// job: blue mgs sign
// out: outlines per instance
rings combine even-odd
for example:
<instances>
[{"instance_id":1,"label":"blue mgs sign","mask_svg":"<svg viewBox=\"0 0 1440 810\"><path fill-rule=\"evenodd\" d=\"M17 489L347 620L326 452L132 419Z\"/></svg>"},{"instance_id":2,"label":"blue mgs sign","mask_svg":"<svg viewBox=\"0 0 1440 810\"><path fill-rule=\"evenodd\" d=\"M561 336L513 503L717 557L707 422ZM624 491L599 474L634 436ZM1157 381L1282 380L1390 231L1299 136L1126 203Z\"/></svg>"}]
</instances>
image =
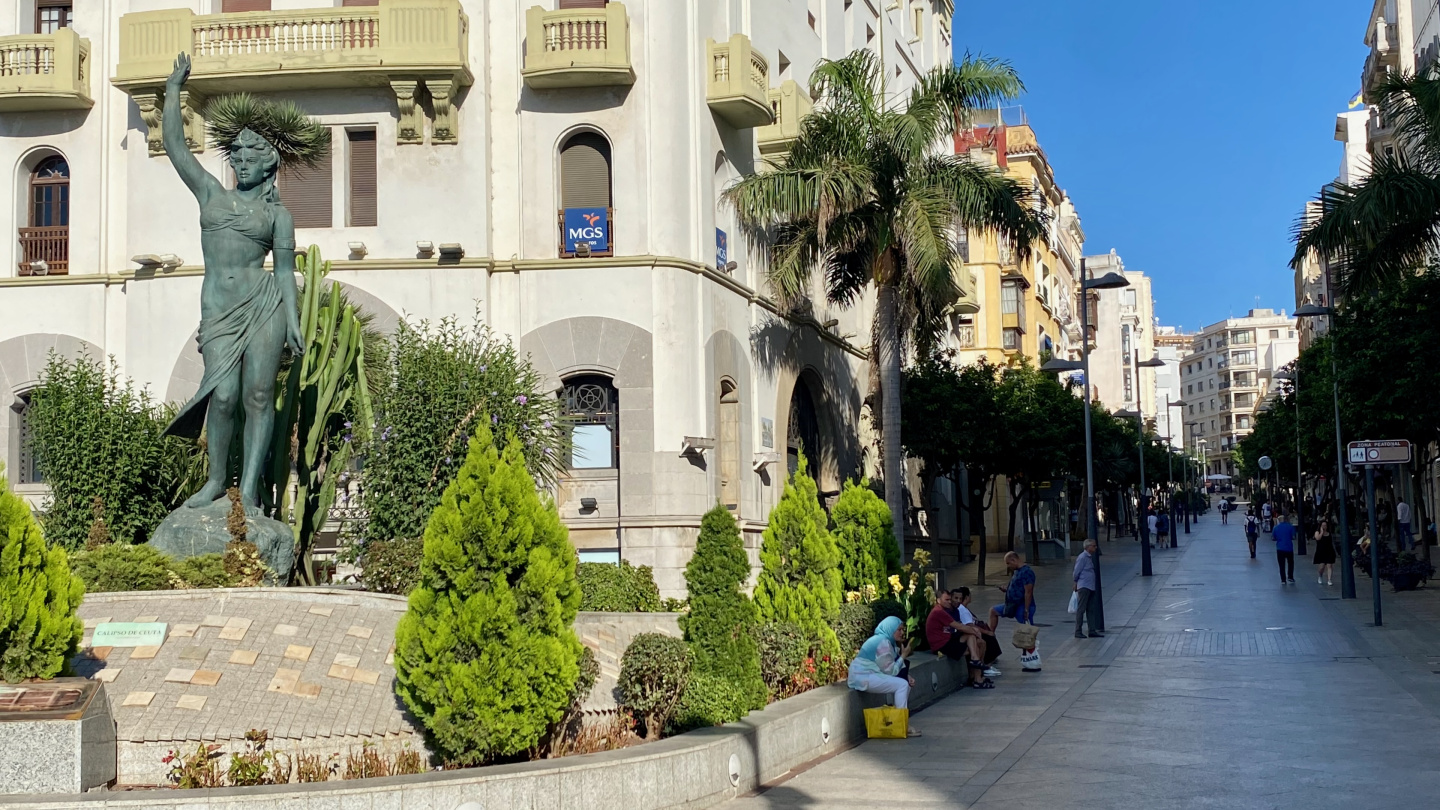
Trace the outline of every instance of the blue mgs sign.
<instances>
[{"instance_id":1,"label":"blue mgs sign","mask_svg":"<svg viewBox=\"0 0 1440 810\"><path fill-rule=\"evenodd\" d=\"M566 208L564 212L563 224L564 234L564 252L571 254L577 253L577 245L587 245L590 253L610 252L611 246L607 208Z\"/></svg>"}]
</instances>

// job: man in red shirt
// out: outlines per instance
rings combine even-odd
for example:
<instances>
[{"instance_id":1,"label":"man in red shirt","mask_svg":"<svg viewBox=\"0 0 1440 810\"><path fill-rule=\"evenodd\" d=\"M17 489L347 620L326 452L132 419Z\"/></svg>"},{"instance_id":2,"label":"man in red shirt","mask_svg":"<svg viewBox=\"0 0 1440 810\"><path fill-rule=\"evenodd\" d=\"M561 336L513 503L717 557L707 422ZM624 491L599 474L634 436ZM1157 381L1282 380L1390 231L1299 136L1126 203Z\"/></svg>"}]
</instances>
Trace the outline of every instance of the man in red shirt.
<instances>
[{"instance_id":1,"label":"man in red shirt","mask_svg":"<svg viewBox=\"0 0 1440 810\"><path fill-rule=\"evenodd\" d=\"M952 598L949 592L943 590L937 594L936 604L926 619L925 630L930 649L953 660L966 662L969 669L972 683L978 688L993 688L993 683L983 678L983 664L981 660L984 642L978 629L958 622L948 612L952 607Z\"/></svg>"}]
</instances>

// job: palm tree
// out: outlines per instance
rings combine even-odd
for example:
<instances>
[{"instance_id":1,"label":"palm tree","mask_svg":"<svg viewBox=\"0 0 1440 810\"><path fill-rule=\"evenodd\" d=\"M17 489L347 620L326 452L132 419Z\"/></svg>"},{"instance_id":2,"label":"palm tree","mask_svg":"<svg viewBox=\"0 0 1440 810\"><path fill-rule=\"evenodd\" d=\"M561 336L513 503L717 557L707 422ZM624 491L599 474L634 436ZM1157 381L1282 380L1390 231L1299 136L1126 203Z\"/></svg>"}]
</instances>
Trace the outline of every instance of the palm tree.
<instances>
[{"instance_id":1,"label":"palm tree","mask_svg":"<svg viewBox=\"0 0 1440 810\"><path fill-rule=\"evenodd\" d=\"M1440 64L1434 64L1417 73L1391 76L1375 90L1381 117L1397 131L1397 154L1371 156L1371 173L1358 183L1329 185L1318 195L1319 215L1296 223L1296 249L1291 266L1298 269L1311 250L1328 258L1338 271L1340 291L1349 296L1371 292L1395 281L1440 254Z\"/></svg>"},{"instance_id":2,"label":"palm tree","mask_svg":"<svg viewBox=\"0 0 1440 810\"><path fill-rule=\"evenodd\" d=\"M972 112L1018 95L1024 87L1007 62L967 56L958 64L938 67L922 78L903 105L888 97L882 68L874 53L863 49L838 60L822 60L812 74L811 90L821 101L806 119L789 153L761 172L741 179L725 193L751 246L767 256L770 288L783 305L804 300L815 272L823 273L828 299L841 305L855 302L873 282L877 295L873 335L879 366L879 406L886 500L895 518L897 544L903 549L904 524L900 396L901 358L918 325L936 323L932 315L956 299L956 229L992 230L1019 246L1021 257L1044 234L1046 221L1032 201L1031 190L995 169L952 154L949 141L958 124L968 124Z\"/></svg>"}]
</instances>

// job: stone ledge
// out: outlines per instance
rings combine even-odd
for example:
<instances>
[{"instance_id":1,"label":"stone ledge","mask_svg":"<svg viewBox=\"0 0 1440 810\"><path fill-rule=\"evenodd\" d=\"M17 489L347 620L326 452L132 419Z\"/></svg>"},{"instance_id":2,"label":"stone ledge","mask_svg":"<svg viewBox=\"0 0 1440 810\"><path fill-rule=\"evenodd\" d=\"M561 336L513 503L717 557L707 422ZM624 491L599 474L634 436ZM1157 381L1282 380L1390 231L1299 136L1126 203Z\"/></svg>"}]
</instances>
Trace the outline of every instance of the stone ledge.
<instances>
[{"instance_id":1,"label":"stone ledge","mask_svg":"<svg viewBox=\"0 0 1440 810\"><path fill-rule=\"evenodd\" d=\"M809 761L864 737L862 705L878 702L875 696L861 696L839 683L780 701L733 724L697 731L624 750L535 762L377 779L200 791L151 791L127 793L99 793L46 797L0 797L0 806L23 804L35 810L174 808L216 807L233 809L272 807L453 810L468 801L485 807L530 808L573 807L624 807L630 810L683 806L707 807L752 790ZM912 693L912 708L922 708L956 690L964 682L964 667L918 652L911 670L918 686ZM738 762L739 778L733 784L730 777L732 759Z\"/></svg>"}]
</instances>

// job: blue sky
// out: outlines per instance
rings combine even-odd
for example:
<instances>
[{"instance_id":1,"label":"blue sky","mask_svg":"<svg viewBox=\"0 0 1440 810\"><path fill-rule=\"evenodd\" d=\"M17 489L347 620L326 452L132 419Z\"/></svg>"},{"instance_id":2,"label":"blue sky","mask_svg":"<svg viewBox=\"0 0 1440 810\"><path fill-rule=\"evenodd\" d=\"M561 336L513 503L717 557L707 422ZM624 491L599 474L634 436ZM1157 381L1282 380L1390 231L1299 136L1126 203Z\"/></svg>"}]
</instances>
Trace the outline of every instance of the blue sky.
<instances>
[{"instance_id":1,"label":"blue sky","mask_svg":"<svg viewBox=\"0 0 1440 810\"><path fill-rule=\"evenodd\" d=\"M954 28L957 58L967 50L1011 60L1027 86L1021 103L1061 183L1077 205L1087 237L1087 255L1117 250L1129 268L1151 275L1160 323L1193 330L1256 306L1293 309L1293 276L1288 268L1290 228L1303 203L1337 175L1342 146L1333 140L1334 119L1357 90L1366 50L1362 41L1371 0L1214 0L1188 3L1169 0L1022 0L986 4L959 0Z\"/></svg>"}]
</instances>

